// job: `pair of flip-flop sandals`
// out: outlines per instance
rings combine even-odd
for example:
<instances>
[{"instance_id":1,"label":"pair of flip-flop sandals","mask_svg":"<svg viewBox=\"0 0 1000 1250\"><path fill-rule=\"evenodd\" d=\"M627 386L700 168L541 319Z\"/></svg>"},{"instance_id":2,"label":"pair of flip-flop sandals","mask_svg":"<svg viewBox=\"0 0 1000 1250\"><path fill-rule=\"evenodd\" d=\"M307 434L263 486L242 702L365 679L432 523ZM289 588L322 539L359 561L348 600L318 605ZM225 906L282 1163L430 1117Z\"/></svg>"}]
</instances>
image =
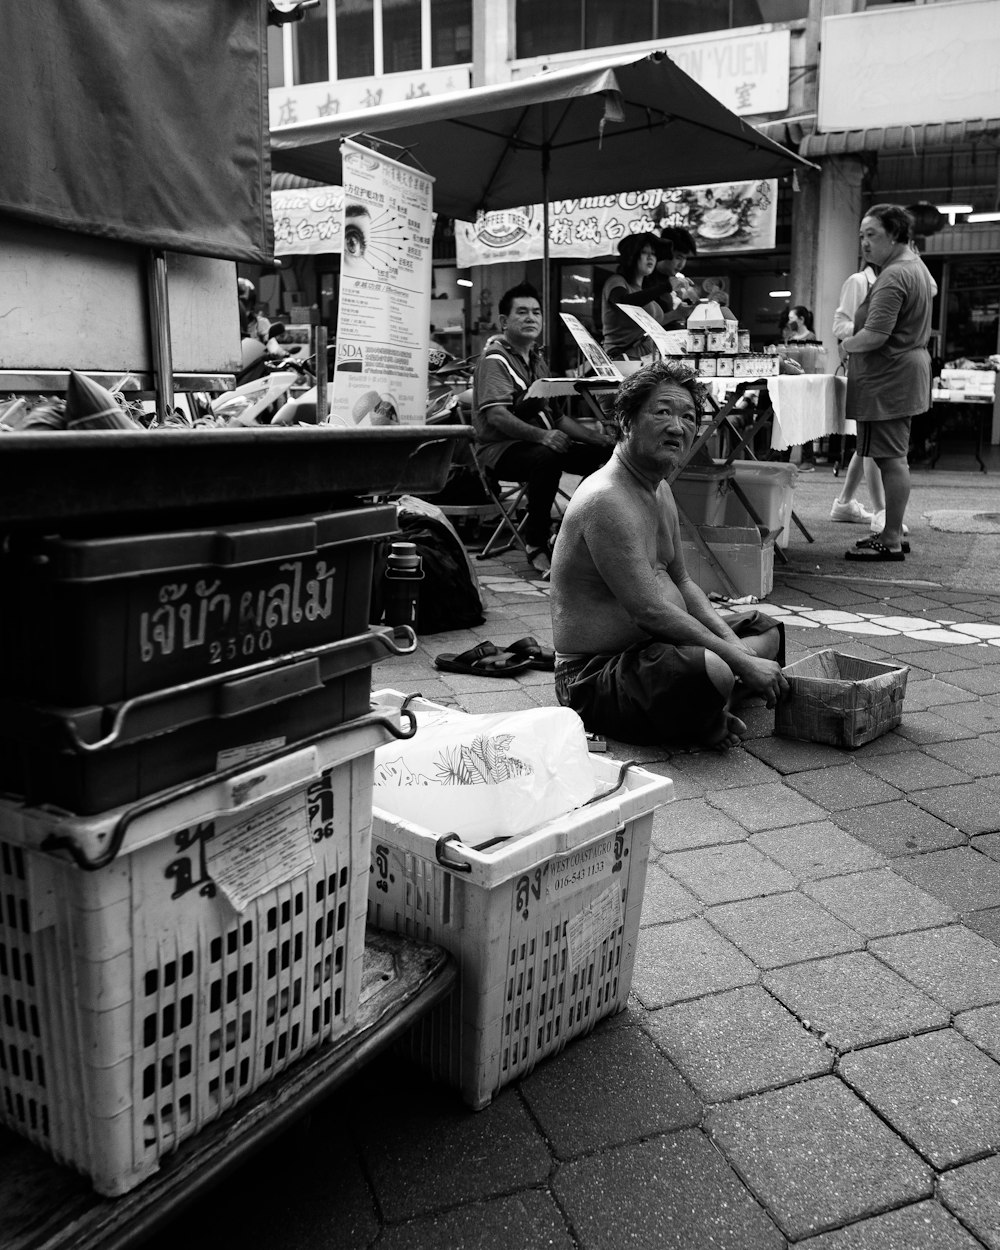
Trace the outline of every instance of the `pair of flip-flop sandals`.
<instances>
[{"instance_id":1,"label":"pair of flip-flop sandals","mask_svg":"<svg viewBox=\"0 0 1000 1250\"><path fill-rule=\"evenodd\" d=\"M527 636L500 648L490 641L485 641L461 653L441 653L434 659L435 667L443 671L470 675L494 677L510 677L531 668L546 671L554 671L555 654L552 649L544 647L533 636Z\"/></svg>"}]
</instances>

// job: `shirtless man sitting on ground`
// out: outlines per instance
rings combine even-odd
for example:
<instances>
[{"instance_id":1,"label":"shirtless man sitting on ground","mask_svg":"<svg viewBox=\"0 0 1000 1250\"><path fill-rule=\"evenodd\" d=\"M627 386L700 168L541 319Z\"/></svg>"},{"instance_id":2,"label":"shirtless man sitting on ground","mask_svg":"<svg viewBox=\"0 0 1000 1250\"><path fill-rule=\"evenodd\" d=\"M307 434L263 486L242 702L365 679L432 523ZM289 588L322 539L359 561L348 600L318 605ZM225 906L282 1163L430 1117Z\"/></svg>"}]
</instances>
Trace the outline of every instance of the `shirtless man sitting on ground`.
<instances>
[{"instance_id":1,"label":"shirtless man sitting on ground","mask_svg":"<svg viewBox=\"0 0 1000 1250\"><path fill-rule=\"evenodd\" d=\"M723 620L685 570L676 504L665 480L691 447L702 410L702 390L690 368L673 360L644 367L624 380L614 402L619 439L608 463L579 484L563 519L553 555L551 603L557 661L555 679L559 702L578 711L588 729L634 744L734 746L747 728L733 712L734 691L762 696L770 708L788 685L783 673L783 633L779 623L754 610Z\"/></svg>"}]
</instances>

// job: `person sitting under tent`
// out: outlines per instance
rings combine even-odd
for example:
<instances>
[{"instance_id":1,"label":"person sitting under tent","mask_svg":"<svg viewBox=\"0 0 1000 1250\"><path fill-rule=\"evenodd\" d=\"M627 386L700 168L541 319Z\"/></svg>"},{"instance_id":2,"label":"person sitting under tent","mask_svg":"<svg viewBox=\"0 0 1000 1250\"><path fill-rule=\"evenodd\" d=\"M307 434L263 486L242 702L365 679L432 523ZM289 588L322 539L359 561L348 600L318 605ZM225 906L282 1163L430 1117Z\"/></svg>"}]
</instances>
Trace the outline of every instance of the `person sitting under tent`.
<instances>
[{"instance_id":1,"label":"person sitting under tent","mask_svg":"<svg viewBox=\"0 0 1000 1250\"><path fill-rule=\"evenodd\" d=\"M543 401L524 397L533 382L548 375L548 365L538 346L543 324L541 301L535 288L525 282L503 293L498 306L501 333L489 338L477 363L473 380L473 418L479 462L499 480L527 482L527 515L524 537L532 565L544 573L549 569L551 513L563 472L586 476L606 461L613 441L602 430L590 428L567 414L555 415Z\"/></svg>"},{"instance_id":2,"label":"person sitting under tent","mask_svg":"<svg viewBox=\"0 0 1000 1250\"><path fill-rule=\"evenodd\" d=\"M579 486L568 506L554 547L550 597L556 654L555 683L558 701L578 711L588 731L605 734L628 743L723 747L736 745L747 728L733 710L740 695L761 695L771 707L788 685L782 672L784 639L781 624L757 610L722 618L685 568L677 508L666 479L693 443L703 405L702 389L692 369L670 358L647 366L622 381L614 405L619 437L610 460Z\"/></svg>"}]
</instances>

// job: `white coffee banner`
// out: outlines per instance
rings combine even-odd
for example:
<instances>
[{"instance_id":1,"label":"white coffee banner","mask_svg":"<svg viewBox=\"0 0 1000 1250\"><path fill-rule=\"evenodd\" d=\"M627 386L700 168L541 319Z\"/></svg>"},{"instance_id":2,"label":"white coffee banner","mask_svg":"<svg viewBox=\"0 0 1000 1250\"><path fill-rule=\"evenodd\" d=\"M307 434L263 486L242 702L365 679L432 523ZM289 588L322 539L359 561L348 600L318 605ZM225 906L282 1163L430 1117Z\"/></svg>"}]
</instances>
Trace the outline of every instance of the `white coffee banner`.
<instances>
[{"instance_id":1,"label":"white coffee banner","mask_svg":"<svg viewBox=\"0 0 1000 1250\"><path fill-rule=\"evenodd\" d=\"M311 188L291 190L272 190L271 195L276 255L318 255L342 252L342 219L343 189L338 186L321 186Z\"/></svg>"},{"instance_id":2,"label":"white coffee banner","mask_svg":"<svg viewBox=\"0 0 1000 1250\"><path fill-rule=\"evenodd\" d=\"M616 254L618 242L628 234L657 230L662 226L680 226L692 232L700 254L767 250L775 247L777 180L766 180L656 189L552 201L549 206L549 254L552 259L594 259ZM543 254L541 205L485 213L474 223L455 221L457 263L459 267L541 259Z\"/></svg>"},{"instance_id":3,"label":"white coffee banner","mask_svg":"<svg viewBox=\"0 0 1000 1250\"><path fill-rule=\"evenodd\" d=\"M333 424L375 426L424 423L426 417L432 253L432 177L357 144L346 140L341 144L343 171L342 254L335 366L329 419Z\"/></svg>"}]
</instances>

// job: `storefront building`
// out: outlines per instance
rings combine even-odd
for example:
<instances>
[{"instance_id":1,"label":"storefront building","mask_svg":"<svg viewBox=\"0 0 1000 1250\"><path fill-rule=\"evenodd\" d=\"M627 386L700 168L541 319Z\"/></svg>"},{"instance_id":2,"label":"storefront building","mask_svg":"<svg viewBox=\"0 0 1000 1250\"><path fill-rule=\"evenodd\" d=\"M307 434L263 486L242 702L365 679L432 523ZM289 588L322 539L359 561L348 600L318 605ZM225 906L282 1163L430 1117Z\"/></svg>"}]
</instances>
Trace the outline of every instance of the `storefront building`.
<instances>
[{"instance_id":1,"label":"storefront building","mask_svg":"<svg viewBox=\"0 0 1000 1250\"><path fill-rule=\"evenodd\" d=\"M661 49L729 108L817 164L818 171L780 180L774 190L773 235L741 248L708 238L689 270L695 279L716 278L728 288L732 305L759 344L775 340L780 310L790 301L815 309L816 332L827 336L841 283L858 265L857 227L864 208L878 201L971 205L923 241L923 251L940 287L933 349L943 360L996 352L996 313L1000 290L1000 222L968 219L997 209L999 121L1000 29L997 0L917 0L877 4L872 0L618 0L552 0L542 6L532 0L325 0L302 21L272 32L270 106L272 127L337 112L531 75L585 60ZM435 237L435 293L441 302L438 332L450 351L472 352L495 321L495 300L506 287L525 276L540 281L540 262L523 255L490 264L456 265L452 223L440 222ZM602 280L615 266L611 250L604 256L554 260L553 295L586 322ZM300 284L295 299L321 303L326 320L335 306L337 256L288 265L282 279ZM669 168L664 168L651 189L672 187Z\"/></svg>"},{"instance_id":2,"label":"storefront building","mask_svg":"<svg viewBox=\"0 0 1000 1250\"><path fill-rule=\"evenodd\" d=\"M816 309L818 325L829 325L843 277L857 262L857 222L870 205L882 202L937 205L940 216L917 241L938 286L930 351L940 365L985 358L998 352L1000 301L1000 6L993 0L959 0L953 3L899 4L853 12L846 4L838 14L827 11L820 24L821 57L815 131L803 139L799 152L819 165L820 173L804 177L795 210L792 268L803 301ZM1000 442L1000 418L994 409L992 442Z\"/></svg>"}]
</instances>

